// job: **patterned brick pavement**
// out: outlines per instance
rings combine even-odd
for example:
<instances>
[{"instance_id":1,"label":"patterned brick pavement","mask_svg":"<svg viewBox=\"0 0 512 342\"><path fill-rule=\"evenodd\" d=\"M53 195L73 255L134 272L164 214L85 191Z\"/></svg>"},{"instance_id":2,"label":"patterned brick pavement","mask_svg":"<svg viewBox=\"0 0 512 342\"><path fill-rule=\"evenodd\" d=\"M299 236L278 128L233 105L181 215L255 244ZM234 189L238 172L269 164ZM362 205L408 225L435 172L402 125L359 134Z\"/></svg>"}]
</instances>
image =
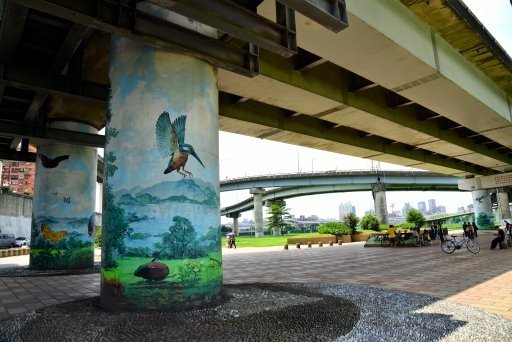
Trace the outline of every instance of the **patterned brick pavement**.
<instances>
[{"instance_id":1,"label":"patterned brick pavement","mask_svg":"<svg viewBox=\"0 0 512 342\"><path fill-rule=\"evenodd\" d=\"M482 249L479 254L474 255L465 250L459 250L450 255L444 254L438 246L411 248L364 248L362 243L346 244L342 246L330 246L308 248L304 246L299 250L294 248L286 251L281 248L246 248L235 250L224 250L224 283L269 282L347 283L415 292L445 298L455 302L470 305L512 320L512 249L502 250L489 250L491 234L482 234L479 239ZM99 274L88 275L14 278L4 277L0 279L0 319L9 315L36 309L41 307L99 295ZM24 263L18 259L9 265Z\"/></svg>"}]
</instances>

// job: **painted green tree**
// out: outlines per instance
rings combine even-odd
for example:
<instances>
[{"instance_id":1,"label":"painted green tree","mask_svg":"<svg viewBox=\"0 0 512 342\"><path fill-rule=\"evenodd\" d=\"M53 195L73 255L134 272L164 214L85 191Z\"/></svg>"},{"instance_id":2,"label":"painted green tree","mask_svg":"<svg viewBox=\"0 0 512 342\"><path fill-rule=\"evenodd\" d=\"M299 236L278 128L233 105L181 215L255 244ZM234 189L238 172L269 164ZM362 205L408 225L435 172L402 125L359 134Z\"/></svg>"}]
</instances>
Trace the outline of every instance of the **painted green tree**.
<instances>
[{"instance_id":1,"label":"painted green tree","mask_svg":"<svg viewBox=\"0 0 512 342\"><path fill-rule=\"evenodd\" d=\"M128 222L126 216L124 209L115 203L115 196L111 185L109 179L113 177L118 168L115 164L116 158L114 152L109 152L105 155L104 162L104 185L103 208L107 208L103 214L103 219L102 246L105 247L101 250L104 254L102 258L102 267L109 268L116 267L117 263L113 257L115 252L122 255L126 250L124 239L130 235L133 231ZM106 138L107 144L119 134L118 130L109 126L106 131ZM111 116L110 107L107 111L107 121L110 122Z\"/></svg>"},{"instance_id":2,"label":"painted green tree","mask_svg":"<svg viewBox=\"0 0 512 342\"><path fill-rule=\"evenodd\" d=\"M172 258L179 259L188 257L193 258L198 256L197 253L200 248L197 244L196 237L196 233L192 224L187 218L179 216L173 216L173 223L169 228L169 232L163 233L160 255L163 258Z\"/></svg>"},{"instance_id":3,"label":"painted green tree","mask_svg":"<svg viewBox=\"0 0 512 342\"><path fill-rule=\"evenodd\" d=\"M288 208L283 204L279 202L276 202L271 204L268 208L268 215L266 218L266 226L268 230L272 229L273 235L277 236L281 235L283 229L291 229L294 227L287 222L294 217L290 213Z\"/></svg>"}]
</instances>

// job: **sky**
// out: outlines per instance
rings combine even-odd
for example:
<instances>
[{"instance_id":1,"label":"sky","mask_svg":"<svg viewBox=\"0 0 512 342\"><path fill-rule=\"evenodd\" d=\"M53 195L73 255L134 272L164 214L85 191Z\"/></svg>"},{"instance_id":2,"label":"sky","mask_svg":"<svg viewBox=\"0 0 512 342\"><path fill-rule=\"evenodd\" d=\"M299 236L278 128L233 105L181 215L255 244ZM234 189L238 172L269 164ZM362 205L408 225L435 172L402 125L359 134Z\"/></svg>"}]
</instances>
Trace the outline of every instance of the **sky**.
<instances>
[{"instance_id":1,"label":"sky","mask_svg":"<svg viewBox=\"0 0 512 342\"><path fill-rule=\"evenodd\" d=\"M411 169L397 165L374 162L370 160L322 151L224 132L220 132L219 142L220 160L220 179L269 174L337 170L367 170L379 168L383 170L404 170ZM361 217L367 209L373 209L373 200L370 192L351 192L299 197L286 200L286 205L296 217L303 215L307 216L316 215L322 218L339 218L338 207L340 203L351 202L356 208L356 214ZM506 51L512 56L512 7L509 0L463 0L466 4L487 28ZM471 193L467 192L387 192L388 211L392 211L392 204L395 210L403 208L406 202L417 208L417 202L436 198L436 204L446 206L448 212L456 212L457 208L472 203ZM221 208L243 200L251 196L247 190L221 193ZM252 211L242 213L241 220L245 219L252 220L253 215ZM223 224L233 220L222 217Z\"/></svg>"}]
</instances>

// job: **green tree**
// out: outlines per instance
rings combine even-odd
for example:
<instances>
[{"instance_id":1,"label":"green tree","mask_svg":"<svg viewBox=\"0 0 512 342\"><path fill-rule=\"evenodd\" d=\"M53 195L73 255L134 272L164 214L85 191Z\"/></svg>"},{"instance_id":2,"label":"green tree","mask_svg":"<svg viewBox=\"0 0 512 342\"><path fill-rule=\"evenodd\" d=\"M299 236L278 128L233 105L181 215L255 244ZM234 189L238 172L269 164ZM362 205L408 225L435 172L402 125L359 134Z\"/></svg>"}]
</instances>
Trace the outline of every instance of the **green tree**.
<instances>
[{"instance_id":1,"label":"green tree","mask_svg":"<svg viewBox=\"0 0 512 342\"><path fill-rule=\"evenodd\" d=\"M361 221L361 225L362 229L367 230L371 230L378 231L380 230L378 218L373 214L368 214L363 217Z\"/></svg>"},{"instance_id":2,"label":"green tree","mask_svg":"<svg viewBox=\"0 0 512 342\"><path fill-rule=\"evenodd\" d=\"M351 234L351 230L345 223L337 222L329 222L321 225L318 229L318 233L323 234L328 234L340 236L341 235L349 235Z\"/></svg>"},{"instance_id":3,"label":"green tree","mask_svg":"<svg viewBox=\"0 0 512 342\"><path fill-rule=\"evenodd\" d=\"M188 257L196 257L197 247L194 243L196 242L196 233L192 224L187 218L179 216L173 216L173 225L169 227L169 232L164 233L162 239L162 249L159 255L164 258L171 258L180 259Z\"/></svg>"},{"instance_id":4,"label":"green tree","mask_svg":"<svg viewBox=\"0 0 512 342\"><path fill-rule=\"evenodd\" d=\"M12 191L11 190L9 186L4 186L0 187L0 193L3 194L8 194Z\"/></svg>"},{"instance_id":5,"label":"green tree","mask_svg":"<svg viewBox=\"0 0 512 342\"><path fill-rule=\"evenodd\" d=\"M348 213L343 219L343 223L349 227L351 231L351 234L355 234L357 226L357 225L359 222L359 218L353 213Z\"/></svg>"},{"instance_id":6,"label":"green tree","mask_svg":"<svg viewBox=\"0 0 512 342\"><path fill-rule=\"evenodd\" d=\"M426 222L426 220L422 213L416 209L412 208L407 212L406 218L406 222L413 223L414 223L416 228L422 227Z\"/></svg>"},{"instance_id":7,"label":"green tree","mask_svg":"<svg viewBox=\"0 0 512 342\"><path fill-rule=\"evenodd\" d=\"M271 204L268 208L268 215L266 218L266 226L268 230L272 229L274 237L281 235L282 229L291 229L294 227L286 222L294 217L289 213L289 209L285 207L282 203L276 202Z\"/></svg>"}]
</instances>

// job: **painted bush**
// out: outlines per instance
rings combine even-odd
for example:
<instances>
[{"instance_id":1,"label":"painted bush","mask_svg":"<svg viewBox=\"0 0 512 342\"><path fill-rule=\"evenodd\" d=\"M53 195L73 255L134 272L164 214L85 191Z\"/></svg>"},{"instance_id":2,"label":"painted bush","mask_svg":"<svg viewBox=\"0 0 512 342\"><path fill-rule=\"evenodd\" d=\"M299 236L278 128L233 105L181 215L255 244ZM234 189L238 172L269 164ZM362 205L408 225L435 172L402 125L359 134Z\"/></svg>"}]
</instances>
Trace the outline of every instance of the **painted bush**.
<instances>
[{"instance_id":1,"label":"painted bush","mask_svg":"<svg viewBox=\"0 0 512 342\"><path fill-rule=\"evenodd\" d=\"M102 246L102 278L101 301L104 306L141 309L175 309L205 304L219 297L222 284L220 236L218 162L218 131L216 70L204 62L188 57L157 51L122 38L114 38L112 42L111 91L110 107L107 116Z\"/></svg>"}]
</instances>

